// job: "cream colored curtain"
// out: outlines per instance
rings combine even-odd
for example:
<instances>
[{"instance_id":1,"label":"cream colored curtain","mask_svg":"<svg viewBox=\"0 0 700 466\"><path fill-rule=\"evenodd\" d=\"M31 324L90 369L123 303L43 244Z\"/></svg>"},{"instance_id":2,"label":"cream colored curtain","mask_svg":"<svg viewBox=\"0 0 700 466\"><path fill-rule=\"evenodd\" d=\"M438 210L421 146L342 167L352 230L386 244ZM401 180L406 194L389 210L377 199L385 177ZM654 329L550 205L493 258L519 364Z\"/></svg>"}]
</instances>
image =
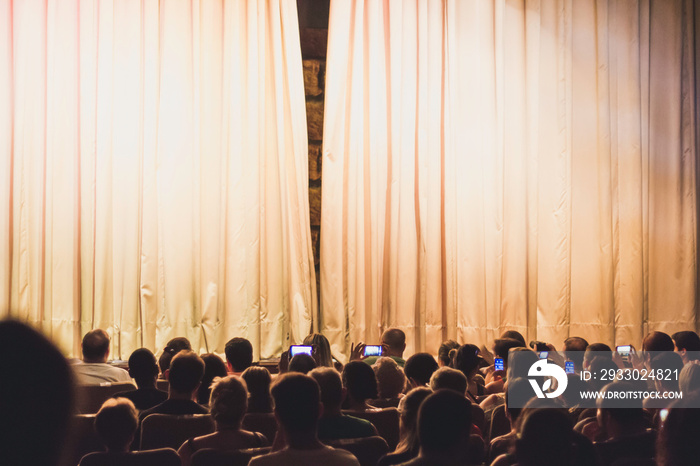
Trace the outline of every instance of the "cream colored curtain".
<instances>
[{"instance_id":1,"label":"cream colored curtain","mask_svg":"<svg viewBox=\"0 0 700 466\"><path fill-rule=\"evenodd\" d=\"M0 0L0 251L0 315L8 313L42 326L71 355L78 355L82 334L94 327L106 328L113 336L112 356L124 358L141 345L160 350L174 336L188 336L196 349L222 352L225 342L235 335L251 339L257 356L269 357L308 334L317 306L309 227L306 120L296 3L286 0L20 0Z\"/></svg>"},{"instance_id":2,"label":"cream colored curtain","mask_svg":"<svg viewBox=\"0 0 700 466\"><path fill-rule=\"evenodd\" d=\"M395 325L407 331L409 350L435 351L443 338L482 343L511 328L558 345L571 334L611 344L638 343L648 330L696 329L696 274L695 69L692 0L333 0L331 4L324 131L321 254L322 327L338 353L347 353L349 341L377 342L383 329Z\"/></svg>"}]
</instances>

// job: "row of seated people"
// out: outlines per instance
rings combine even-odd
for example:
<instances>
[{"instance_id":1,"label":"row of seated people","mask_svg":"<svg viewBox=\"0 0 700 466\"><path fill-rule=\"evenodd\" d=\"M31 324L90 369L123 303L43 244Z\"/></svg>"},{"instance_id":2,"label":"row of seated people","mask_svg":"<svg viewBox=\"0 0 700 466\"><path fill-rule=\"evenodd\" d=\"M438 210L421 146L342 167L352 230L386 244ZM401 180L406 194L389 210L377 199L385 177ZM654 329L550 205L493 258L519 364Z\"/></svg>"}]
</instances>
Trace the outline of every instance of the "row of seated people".
<instances>
[{"instance_id":1,"label":"row of seated people","mask_svg":"<svg viewBox=\"0 0 700 466\"><path fill-rule=\"evenodd\" d=\"M693 441L683 444L671 440L694 430L686 425L695 418L683 409L697 387L698 365L688 357L700 340L692 331L671 336L654 332L645 338L643 350L673 353L680 361L682 378L686 383L687 398L668 411L666 423L661 427L642 405L620 409L609 409L601 402L598 410L564 409L553 401L534 399L522 410L506 408L504 393L506 386L528 383L513 367L502 371L485 364L477 346L447 342L440 347L438 362L428 353L418 353L403 361L402 353L375 360L361 357L361 344L353 348L352 361L342 368L342 374L332 368L337 365L330 356L324 365L316 358L292 358L286 366L282 357L280 372L308 372L323 408L319 409L314 424L314 438L324 438L324 424L329 413L341 419L348 417L341 409L345 397L345 407L357 413L377 411L381 406L398 404L400 415L400 440L395 451L382 459L378 464L400 464L407 460L419 464L443 464L443 460L457 464L480 464L486 456L494 464L614 464L622 460L649 461L654 455L660 462L672 457L674 461L661 464L695 464L682 459L695 458ZM295 450L285 433L275 389L288 376L272 377L261 367L241 367L236 360L238 355L227 352L227 377L217 382L237 387L238 392L245 395L245 409L234 403L239 413L253 412L259 403L263 412L273 408L280 427L274 440L251 434L256 446L272 441L274 451ZM193 351L175 349L164 373L170 382L168 398L140 412L141 421L150 413L183 414L210 413L209 408L196 402L205 368L204 362ZM425 446L420 426L425 397L446 391L455 392L468 403L468 429L461 431L442 414L436 423L458 434L451 448L444 445L430 453L432 446ZM150 397L136 395L153 389L158 372L152 352L141 349L134 353L129 369L140 388L122 395L140 402ZM607 365L605 344L587 344L581 337L566 340L564 347L576 361L577 371L597 365ZM515 332L507 332L491 346L496 356L507 358L508 352L521 351L537 355L526 348L523 337ZM92 331L83 342L84 363L72 367L78 381L88 365L106 364L106 354L91 358L89 344L91 338L108 339L103 331ZM215 436L190 439L179 448L184 461L212 439L223 438L218 421ZM363 434L376 435L376 427L351 420L352 426L344 433L354 438L365 427ZM559 426L552 438L528 429L528 425L538 425L545 420ZM141 385L136 362L139 357L147 361L150 369L148 381ZM402 335L399 329L391 329L381 340L386 349L393 343L391 334ZM257 378L267 381L268 391L252 389ZM446 439L452 437L434 425L429 430ZM680 427L683 432L665 436L664 431ZM566 422L562 424L553 413L565 414ZM556 444L556 438L561 440L560 449L542 447ZM238 378L246 372L257 373L253 378ZM23 326L15 322L3 322L2 326ZM70 388L63 395L69 401L73 395ZM55 464L19 461L13 464ZM338 399L339 391L341 403L334 405L329 399ZM604 390L618 390L626 387L610 386ZM543 411L548 414L539 414L529 422L530 415ZM295 392L293 399L300 400L305 396ZM212 393L211 414L216 412ZM123 410L124 401L113 402ZM655 361L640 361L652 367ZM314 339L322 341L322 335L313 335ZM98 372L110 372L100 365ZM551 453L551 458L543 456L545 450ZM558 453L569 458L564 463ZM616 355L610 351L613 364ZM65 408L71 403L58 403ZM458 405L450 407L458 413ZM15 337L5 343L17 342ZM674 387L659 387L668 391Z\"/></svg>"}]
</instances>

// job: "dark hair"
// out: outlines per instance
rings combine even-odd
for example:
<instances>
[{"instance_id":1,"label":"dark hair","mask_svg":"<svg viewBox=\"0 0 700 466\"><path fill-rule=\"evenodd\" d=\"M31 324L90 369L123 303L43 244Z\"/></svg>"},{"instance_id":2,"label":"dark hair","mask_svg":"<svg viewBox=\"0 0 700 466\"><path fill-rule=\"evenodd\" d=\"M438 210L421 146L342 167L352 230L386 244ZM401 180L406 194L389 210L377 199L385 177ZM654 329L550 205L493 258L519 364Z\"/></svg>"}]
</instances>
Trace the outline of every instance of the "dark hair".
<instances>
[{"instance_id":1,"label":"dark hair","mask_svg":"<svg viewBox=\"0 0 700 466\"><path fill-rule=\"evenodd\" d=\"M523 347L527 347L525 339L521 333L517 331L513 330L507 330L502 333L500 337L502 339L511 339L519 341L522 345Z\"/></svg>"},{"instance_id":2,"label":"dark hair","mask_svg":"<svg viewBox=\"0 0 700 466\"><path fill-rule=\"evenodd\" d=\"M525 347L517 347L512 349L513 356L508 364L507 371L507 379L522 377L528 377L529 368L538 361L538 355L533 351Z\"/></svg>"},{"instance_id":3,"label":"dark hair","mask_svg":"<svg viewBox=\"0 0 700 466\"><path fill-rule=\"evenodd\" d=\"M83 338L82 343L82 347L83 359L92 360L103 358L108 353L110 344L110 339L107 333L101 329L94 329L86 334Z\"/></svg>"},{"instance_id":4,"label":"dark hair","mask_svg":"<svg viewBox=\"0 0 700 466\"><path fill-rule=\"evenodd\" d=\"M452 367L461 371L469 380L478 369L482 359L479 355L480 351L478 347L472 344L465 344L453 353Z\"/></svg>"},{"instance_id":5,"label":"dark hair","mask_svg":"<svg viewBox=\"0 0 700 466\"><path fill-rule=\"evenodd\" d=\"M191 351L183 350L173 357L169 373L169 385L170 389L178 393L190 393L195 390L200 383L204 374L205 365L203 360L195 353Z\"/></svg>"},{"instance_id":6,"label":"dark hair","mask_svg":"<svg viewBox=\"0 0 700 466\"><path fill-rule=\"evenodd\" d=\"M128 360L129 375L136 380L137 385L140 387L143 385L151 383L157 378L158 372L158 368L155 357L149 349L145 348L139 348L132 352Z\"/></svg>"},{"instance_id":7,"label":"dark hair","mask_svg":"<svg viewBox=\"0 0 700 466\"><path fill-rule=\"evenodd\" d=\"M420 448L417 424L419 408L422 403L427 397L433 393L432 390L426 387L417 387L408 392L401 400L399 404L401 430L403 434L401 439L396 448L395 453L411 451L416 457Z\"/></svg>"},{"instance_id":8,"label":"dark hair","mask_svg":"<svg viewBox=\"0 0 700 466\"><path fill-rule=\"evenodd\" d=\"M342 383L340 374L334 368L320 367L312 370L307 374L317 382L320 388L321 400L325 411L331 411L341 405L342 401Z\"/></svg>"},{"instance_id":9,"label":"dark hair","mask_svg":"<svg viewBox=\"0 0 700 466\"><path fill-rule=\"evenodd\" d=\"M517 340L509 338L500 338L495 340L494 341L494 350L495 356L507 360L509 349L516 348L525 347L527 346Z\"/></svg>"},{"instance_id":10,"label":"dark hair","mask_svg":"<svg viewBox=\"0 0 700 466\"><path fill-rule=\"evenodd\" d=\"M412 379L421 385L427 385L429 382L432 375L438 368L438 364L430 353L416 353L407 359L404 366L404 373L408 379Z\"/></svg>"},{"instance_id":11,"label":"dark hair","mask_svg":"<svg viewBox=\"0 0 700 466\"><path fill-rule=\"evenodd\" d=\"M396 328L392 328L385 330L381 337L382 343L389 347L391 349L397 351L403 351L405 348L406 340L406 336L404 332L400 329Z\"/></svg>"},{"instance_id":12,"label":"dark hair","mask_svg":"<svg viewBox=\"0 0 700 466\"><path fill-rule=\"evenodd\" d=\"M663 352L655 355L650 361L650 368L653 370L663 370L669 369L672 371L676 370L676 374L680 374L684 366L682 358L678 353L672 352ZM658 377L654 380L663 387L676 391L679 390L679 379Z\"/></svg>"},{"instance_id":13,"label":"dark hair","mask_svg":"<svg viewBox=\"0 0 700 466\"><path fill-rule=\"evenodd\" d=\"M138 426L138 417L136 409L132 401L125 398L111 398L104 402L95 417L94 424L94 428L103 444L107 447L108 451L124 452L128 450Z\"/></svg>"},{"instance_id":14,"label":"dark hair","mask_svg":"<svg viewBox=\"0 0 700 466\"><path fill-rule=\"evenodd\" d=\"M665 421L658 436L656 454L657 464L661 466L692 466L696 465L700 456L700 442L697 441L700 436L700 409L692 409L700 405L700 397L697 393L674 402L671 406Z\"/></svg>"},{"instance_id":15,"label":"dark hair","mask_svg":"<svg viewBox=\"0 0 700 466\"><path fill-rule=\"evenodd\" d=\"M505 408L509 414L512 425L516 425L517 422L524 407L534 396L528 379L524 377L516 377L518 378L508 379L508 386L505 392Z\"/></svg>"},{"instance_id":16,"label":"dark hair","mask_svg":"<svg viewBox=\"0 0 700 466\"><path fill-rule=\"evenodd\" d=\"M23 323L12 320L0 320L0 353L4 355L0 360L0 372L5 378L4 383L0 383L0 398L3 408L0 418L0 449L3 464L22 465L52 465L57 463L63 446L71 417L73 402L73 375L64 356L47 338Z\"/></svg>"},{"instance_id":17,"label":"dark hair","mask_svg":"<svg viewBox=\"0 0 700 466\"><path fill-rule=\"evenodd\" d=\"M523 421L520 435L516 442L516 453L518 465L526 466L556 466L570 463L574 448L574 434L571 421L563 410L542 408L536 409L528 414Z\"/></svg>"},{"instance_id":18,"label":"dark hair","mask_svg":"<svg viewBox=\"0 0 700 466\"><path fill-rule=\"evenodd\" d=\"M451 363L451 358L450 354L451 350L455 350L459 348L460 344L453 340L445 340L440 346L438 352L438 361L442 362L443 366L449 366Z\"/></svg>"},{"instance_id":19,"label":"dark hair","mask_svg":"<svg viewBox=\"0 0 700 466\"><path fill-rule=\"evenodd\" d=\"M643 340L642 349L644 351L674 351L674 344L672 338L666 333L657 331L653 331L648 334Z\"/></svg>"},{"instance_id":20,"label":"dark hair","mask_svg":"<svg viewBox=\"0 0 700 466\"><path fill-rule=\"evenodd\" d=\"M317 367L315 359L307 354L303 353L299 353L292 357L292 359L290 360L288 368L289 372L297 372L305 374Z\"/></svg>"},{"instance_id":21,"label":"dark hair","mask_svg":"<svg viewBox=\"0 0 700 466\"><path fill-rule=\"evenodd\" d=\"M590 362L590 366L589 368L592 373L600 374L604 371L611 373L618 370L617 364L611 359L604 357L597 356ZM601 390L606 384L606 380L600 380L600 376L596 379L590 380L589 383L592 389L597 391Z\"/></svg>"},{"instance_id":22,"label":"dark hair","mask_svg":"<svg viewBox=\"0 0 700 466\"><path fill-rule=\"evenodd\" d=\"M199 403L205 406L209 404L211 392L212 384L215 378L220 377L226 377L228 373L225 365L222 359L218 355L211 353L207 353L200 356L205 365L204 373L201 384L199 388L197 398Z\"/></svg>"},{"instance_id":23,"label":"dark hair","mask_svg":"<svg viewBox=\"0 0 700 466\"><path fill-rule=\"evenodd\" d=\"M472 427L471 403L463 396L451 390L438 390L426 398L420 406L418 418L418 428L421 450L429 453L446 451L456 447L464 437L468 437Z\"/></svg>"},{"instance_id":24,"label":"dark hair","mask_svg":"<svg viewBox=\"0 0 700 466\"><path fill-rule=\"evenodd\" d=\"M270 392L271 376L267 368L260 366L251 366L242 373L241 377L245 380L249 394L248 405L248 413L272 413L272 400Z\"/></svg>"},{"instance_id":25,"label":"dark hair","mask_svg":"<svg viewBox=\"0 0 700 466\"><path fill-rule=\"evenodd\" d=\"M697 333L690 331L681 331L673 334L672 339L674 342L676 347L679 351L684 350L692 352L700 352L700 338ZM690 360L697 360L700 355L694 354L696 355L688 355Z\"/></svg>"},{"instance_id":26,"label":"dark hair","mask_svg":"<svg viewBox=\"0 0 700 466\"><path fill-rule=\"evenodd\" d=\"M158 360L158 364L163 375L169 369L173 357L182 350L192 350L191 345L188 339L184 337L175 337L168 342Z\"/></svg>"},{"instance_id":27,"label":"dark hair","mask_svg":"<svg viewBox=\"0 0 700 466\"><path fill-rule=\"evenodd\" d=\"M210 406L211 416L217 423L236 428L240 428L242 420L247 410L248 394L245 382L240 377L234 376L228 376L216 379L211 391Z\"/></svg>"},{"instance_id":28,"label":"dark hair","mask_svg":"<svg viewBox=\"0 0 700 466\"><path fill-rule=\"evenodd\" d=\"M564 351L567 358L574 362L576 368L580 369L582 366L584 358L584 353L588 346L588 342L583 338L574 336L566 339L564 343Z\"/></svg>"},{"instance_id":29,"label":"dark hair","mask_svg":"<svg viewBox=\"0 0 700 466\"><path fill-rule=\"evenodd\" d=\"M612 359L613 356L611 348L607 345L603 343L591 343L586 349L583 358L584 361L592 361L593 358L598 357L609 359L613 360Z\"/></svg>"},{"instance_id":30,"label":"dark hair","mask_svg":"<svg viewBox=\"0 0 700 466\"><path fill-rule=\"evenodd\" d=\"M645 420L642 399L624 398L621 396L612 396L606 395L606 397L597 399L598 409L606 412L615 420L623 426L640 425L644 424ZM636 390L635 385L629 382L618 381L607 384L602 390L606 393L622 393Z\"/></svg>"},{"instance_id":31,"label":"dark hair","mask_svg":"<svg viewBox=\"0 0 700 466\"><path fill-rule=\"evenodd\" d=\"M241 372L243 371L252 365L253 357L253 351L252 344L246 338L235 337L228 341L225 346L225 352L226 358L235 372Z\"/></svg>"},{"instance_id":32,"label":"dark hair","mask_svg":"<svg viewBox=\"0 0 700 466\"><path fill-rule=\"evenodd\" d=\"M435 391L442 389L449 389L465 395L468 385L467 377L459 370L448 367L441 367L432 376L430 382L430 387Z\"/></svg>"},{"instance_id":33,"label":"dark hair","mask_svg":"<svg viewBox=\"0 0 700 466\"><path fill-rule=\"evenodd\" d=\"M374 371L368 364L360 361L352 361L345 365L342 374L342 381L347 390L349 395L355 400L359 402L363 402L368 399L373 399L378 396L377 383Z\"/></svg>"},{"instance_id":34,"label":"dark hair","mask_svg":"<svg viewBox=\"0 0 700 466\"><path fill-rule=\"evenodd\" d=\"M306 375L298 373L286 373L279 376L272 385L271 392L275 406L275 412L279 421L287 431L306 432L315 432L320 411L319 410L320 391L318 383L312 378Z\"/></svg>"}]
</instances>

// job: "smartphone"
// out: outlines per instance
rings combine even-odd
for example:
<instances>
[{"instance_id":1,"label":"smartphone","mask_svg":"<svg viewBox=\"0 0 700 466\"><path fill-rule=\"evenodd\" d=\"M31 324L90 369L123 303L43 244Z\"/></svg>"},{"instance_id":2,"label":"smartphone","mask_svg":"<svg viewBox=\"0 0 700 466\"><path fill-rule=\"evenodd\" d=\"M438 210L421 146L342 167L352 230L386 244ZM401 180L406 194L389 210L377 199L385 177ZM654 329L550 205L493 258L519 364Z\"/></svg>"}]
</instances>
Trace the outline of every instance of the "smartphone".
<instances>
[{"instance_id":1,"label":"smartphone","mask_svg":"<svg viewBox=\"0 0 700 466\"><path fill-rule=\"evenodd\" d=\"M548 351L543 351L539 352L539 359L547 359L548 357Z\"/></svg>"},{"instance_id":2,"label":"smartphone","mask_svg":"<svg viewBox=\"0 0 700 466\"><path fill-rule=\"evenodd\" d=\"M495 370L498 371L503 371L504 369L504 363L503 358L495 358L494 360Z\"/></svg>"},{"instance_id":3,"label":"smartphone","mask_svg":"<svg viewBox=\"0 0 700 466\"><path fill-rule=\"evenodd\" d=\"M383 349L381 345L366 345L364 349L363 355L367 357L368 356L382 356L383 352Z\"/></svg>"},{"instance_id":4,"label":"smartphone","mask_svg":"<svg viewBox=\"0 0 700 466\"><path fill-rule=\"evenodd\" d=\"M617 353L624 359L622 360L626 360L628 359L631 352L631 345L620 345L622 346L617 346L616 349Z\"/></svg>"},{"instance_id":5,"label":"smartphone","mask_svg":"<svg viewBox=\"0 0 700 466\"><path fill-rule=\"evenodd\" d=\"M290 359L296 355L299 354L307 354L312 357L313 350L313 346L311 345L291 345L289 351Z\"/></svg>"},{"instance_id":6,"label":"smartphone","mask_svg":"<svg viewBox=\"0 0 700 466\"><path fill-rule=\"evenodd\" d=\"M566 361L565 364L565 373L568 374L574 374L575 372L574 366L574 362L572 361Z\"/></svg>"},{"instance_id":7,"label":"smartphone","mask_svg":"<svg viewBox=\"0 0 700 466\"><path fill-rule=\"evenodd\" d=\"M659 418L662 424L663 423L665 422L668 415L668 409L661 409L659 412Z\"/></svg>"}]
</instances>

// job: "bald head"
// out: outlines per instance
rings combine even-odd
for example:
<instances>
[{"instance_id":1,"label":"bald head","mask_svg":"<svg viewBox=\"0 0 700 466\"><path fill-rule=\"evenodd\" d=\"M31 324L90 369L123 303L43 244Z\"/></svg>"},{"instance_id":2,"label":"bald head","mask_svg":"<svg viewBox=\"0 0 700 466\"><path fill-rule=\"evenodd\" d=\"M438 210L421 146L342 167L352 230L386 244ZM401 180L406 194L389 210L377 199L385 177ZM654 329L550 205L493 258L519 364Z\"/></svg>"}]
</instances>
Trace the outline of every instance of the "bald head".
<instances>
[{"instance_id":1,"label":"bald head","mask_svg":"<svg viewBox=\"0 0 700 466\"><path fill-rule=\"evenodd\" d=\"M106 362L109 352L110 339L107 333L101 329L96 329L87 333L83 338L82 345L83 358L85 362L94 363Z\"/></svg>"},{"instance_id":2,"label":"bald head","mask_svg":"<svg viewBox=\"0 0 700 466\"><path fill-rule=\"evenodd\" d=\"M383 333L381 339L383 344L389 349L388 356L402 357L406 346L406 337L404 332L397 328L390 328Z\"/></svg>"}]
</instances>

